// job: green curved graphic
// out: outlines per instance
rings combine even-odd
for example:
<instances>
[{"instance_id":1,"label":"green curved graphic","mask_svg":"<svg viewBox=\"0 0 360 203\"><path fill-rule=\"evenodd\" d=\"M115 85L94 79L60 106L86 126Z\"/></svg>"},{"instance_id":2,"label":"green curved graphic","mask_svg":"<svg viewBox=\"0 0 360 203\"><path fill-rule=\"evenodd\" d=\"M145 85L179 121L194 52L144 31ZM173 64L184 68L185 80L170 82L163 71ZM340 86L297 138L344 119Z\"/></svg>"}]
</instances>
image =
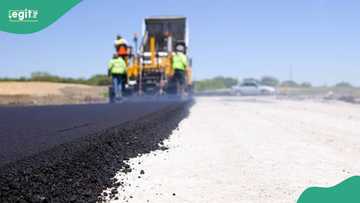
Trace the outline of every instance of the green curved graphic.
<instances>
[{"instance_id":1,"label":"green curved graphic","mask_svg":"<svg viewBox=\"0 0 360 203\"><path fill-rule=\"evenodd\" d=\"M354 176L349 178L337 185L329 188L313 187L306 189L301 195L297 202L298 203L360 203L360 176Z\"/></svg>"},{"instance_id":2,"label":"green curved graphic","mask_svg":"<svg viewBox=\"0 0 360 203\"><path fill-rule=\"evenodd\" d=\"M39 31L47 27L56 21L68 11L80 2L82 0L0 0L0 31L15 33L21 34L32 33Z\"/></svg>"}]
</instances>

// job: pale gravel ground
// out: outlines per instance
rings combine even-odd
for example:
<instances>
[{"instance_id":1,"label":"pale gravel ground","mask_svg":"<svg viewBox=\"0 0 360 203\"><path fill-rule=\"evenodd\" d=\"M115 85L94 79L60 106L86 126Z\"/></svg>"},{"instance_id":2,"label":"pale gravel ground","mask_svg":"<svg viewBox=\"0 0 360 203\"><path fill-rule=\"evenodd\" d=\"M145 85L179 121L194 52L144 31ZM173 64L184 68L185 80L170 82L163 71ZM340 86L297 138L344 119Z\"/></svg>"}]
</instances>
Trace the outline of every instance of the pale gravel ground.
<instances>
[{"instance_id":1,"label":"pale gravel ground","mask_svg":"<svg viewBox=\"0 0 360 203\"><path fill-rule=\"evenodd\" d=\"M309 186L333 186L348 177L360 174L360 163L358 159L360 155L360 105L355 105L339 102L301 101L279 100L270 97L265 98L198 98L188 118L182 121L178 130L174 132L166 143L170 148L168 152L160 151L129 160L134 169L132 173L126 175L119 173L118 177L122 177L127 185L120 192L119 200L115 202L150 202L200 202L295 202L303 190ZM146 173L138 178L142 168Z\"/></svg>"}]
</instances>

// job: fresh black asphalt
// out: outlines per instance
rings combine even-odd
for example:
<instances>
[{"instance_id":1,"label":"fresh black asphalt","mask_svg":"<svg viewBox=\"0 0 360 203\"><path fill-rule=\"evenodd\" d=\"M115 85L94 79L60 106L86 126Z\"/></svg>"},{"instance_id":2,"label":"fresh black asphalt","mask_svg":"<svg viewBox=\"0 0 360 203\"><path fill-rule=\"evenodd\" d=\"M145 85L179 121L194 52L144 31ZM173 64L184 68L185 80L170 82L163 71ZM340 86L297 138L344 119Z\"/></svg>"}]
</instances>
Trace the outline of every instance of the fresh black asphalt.
<instances>
[{"instance_id":1,"label":"fresh black asphalt","mask_svg":"<svg viewBox=\"0 0 360 203\"><path fill-rule=\"evenodd\" d=\"M74 140L83 136L87 136L111 127L116 126L127 121L134 120L150 113L155 112L173 103L173 102L131 102L119 104L100 104L78 105L51 106L33 107L0 107L0 167L3 165L49 149L57 145L65 143Z\"/></svg>"},{"instance_id":2,"label":"fresh black asphalt","mask_svg":"<svg viewBox=\"0 0 360 203\"><path fill-rule=\"evenodd\" d=\"M164 149L160 144L177 128L180 121L189 114L190 101L163 101L161 102L134 102L118 104L110 104L32 107L22 107L0 108L0 152L1 156L0 175L0 202L101 202L105 196L115 199L118 190L113 189L110 194L101 192L108 187L118 187L122 185L123 181L112 179L119 170L126 172L131 172L131 168L125 161L131 158L158 149Z\"/></svg>"}]
</instances>

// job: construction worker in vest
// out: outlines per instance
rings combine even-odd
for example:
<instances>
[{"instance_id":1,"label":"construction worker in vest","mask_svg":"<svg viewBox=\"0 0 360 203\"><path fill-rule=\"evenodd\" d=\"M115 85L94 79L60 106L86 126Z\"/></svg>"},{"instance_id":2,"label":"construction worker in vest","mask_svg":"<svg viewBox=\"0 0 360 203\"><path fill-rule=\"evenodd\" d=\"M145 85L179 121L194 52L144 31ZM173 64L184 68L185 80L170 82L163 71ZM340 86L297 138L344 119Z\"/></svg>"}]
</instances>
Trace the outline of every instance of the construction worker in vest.
<instances>
[{"instance_id":1,"label":"construction worker in vest","mask_svg":"<svg viewBox=\"0 0 360 203\"><path fill-rule=\"evenodd\" d=\"M172 66L174 70L174 74L173 78L176 83L177 87L177 93L179 93L183 96L185 93L185 82L186 84L185 77L185 72L188 65L187 58L185 54L185 47L181 44L176 46L176 51L173 56L172 61Z\"/></svg>"},{"instance_id":2,"label":"construction worker in vest","mask_svg":"<svg viewBox=\"0 0 360 203\"><path fill-rule=\"evenodd\" d=\"M122 91L124 90L124 86L126 78L126 64L123 58L118 56L118 54L114 54L112 59L109 61L108 66L108 75L112 77L112 85L115 97L115 100L120 100L122 97Z\"/></svg>"}]
</instances>

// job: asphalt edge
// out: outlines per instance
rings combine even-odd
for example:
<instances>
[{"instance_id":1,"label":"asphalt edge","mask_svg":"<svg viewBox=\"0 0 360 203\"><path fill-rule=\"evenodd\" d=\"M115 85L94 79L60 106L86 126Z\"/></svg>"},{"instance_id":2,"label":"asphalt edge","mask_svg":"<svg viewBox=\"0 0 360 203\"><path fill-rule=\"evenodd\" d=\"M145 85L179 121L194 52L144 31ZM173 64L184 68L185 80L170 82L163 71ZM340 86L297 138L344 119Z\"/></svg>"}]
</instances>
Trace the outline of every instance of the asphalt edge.
<instances>
[{"instance_id":1,"label":"asphalt edge","mask_svg":"<svg viewBox=\"0 0 360 203\"><path fill-rule=\"evenodd\" d=\"M101 196L101 192L108 187L118 187L122 184L111 178L120 170L126 173L131 171L130 167L124 162L133 157L159 149L161 143L177 128L180 121L188 116L193 101L188 101L171 105L158 112L151 113L135 121L130 121L98 133L95 135L84 137L72 142L60 145L50 150L14 163L3 166L0 170L0 202L97 202L102 201Z\"/></svg>"}]
</instances>

